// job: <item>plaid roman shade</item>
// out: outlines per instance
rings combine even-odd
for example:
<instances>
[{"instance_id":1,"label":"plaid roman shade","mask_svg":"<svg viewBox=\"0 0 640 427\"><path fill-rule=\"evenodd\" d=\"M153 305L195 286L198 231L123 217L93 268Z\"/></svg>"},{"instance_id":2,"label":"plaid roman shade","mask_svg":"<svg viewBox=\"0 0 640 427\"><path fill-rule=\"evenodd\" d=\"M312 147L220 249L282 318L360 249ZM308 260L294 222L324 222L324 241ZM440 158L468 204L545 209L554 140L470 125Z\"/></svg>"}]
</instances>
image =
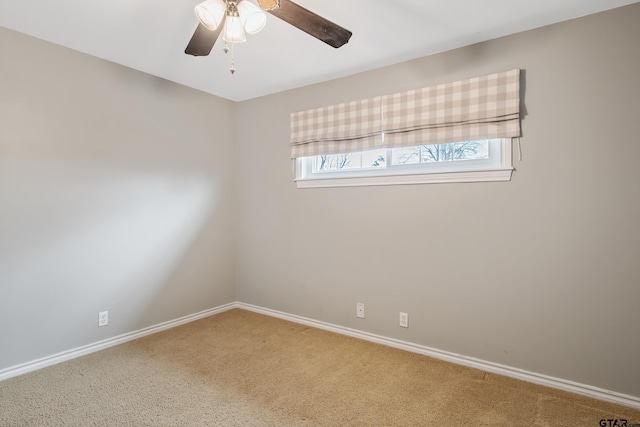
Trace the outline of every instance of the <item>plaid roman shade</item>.
<instances>
[{"instance_id":1,"label":"plaid roman shade","mask_svg":"<svg viewBox=\"0 0 640 427\"><path fill-rule=\"evenodd\" d=\"M385 147L399 147L497 138L520 137L519 104L519 95L520 69L505 72L386 96L382 98L384 119L383 128Z\"/></svg>"},{"instance_id":2,"label":"plaid roman shade","mask_svg":"<svg viewBox=\"0 0 640 427\"><path fill-rule=\"evenodd\" d=\"M291 114L291 158L369 150L379 148L389 148L484 139L520 137L519 96L520 69L476 78L326 107Z\"/></svg>"},{"instance_id":3,"label":"plaid roman shade","mask_svg":"<svg viewBox=\"0 0 640 427\"><path fill-rule=\"evenodd\" d=\"M381 107L381 96L368 99L305 111L291 114L291 134L292 158L359 151L380 147L382 122Z\"/></svg>"}]
</instances>

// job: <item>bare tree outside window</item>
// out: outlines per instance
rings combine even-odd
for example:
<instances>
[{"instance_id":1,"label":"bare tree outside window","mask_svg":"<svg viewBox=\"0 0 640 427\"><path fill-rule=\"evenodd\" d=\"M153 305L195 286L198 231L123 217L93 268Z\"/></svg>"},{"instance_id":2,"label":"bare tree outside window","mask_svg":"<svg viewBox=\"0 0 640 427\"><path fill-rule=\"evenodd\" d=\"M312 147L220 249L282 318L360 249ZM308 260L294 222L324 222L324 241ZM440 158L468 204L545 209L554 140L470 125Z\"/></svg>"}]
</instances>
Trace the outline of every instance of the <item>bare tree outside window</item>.
<instances>
[{"instance_id":1,"label":"bare tree outside window","mask_svg":"<svg viewBox=\"0 0 640 427\"><path fill-rule=\"evenodd\" d=\"M319 171L340 170L350 165L350 160L348 154L341 154L337 155L323 155L317 156L317 165L316 169Z\"/></svg>"},{"instance_id":2,"label":"bare tree outside window","mask_svg":"<svg viewBox=\"0 0 640 427\"><path fill-rule=\"evenodd\" d=\"M320 155L315 157L315 164L314 168L315 172L327 172L331 171L355 169L383 168L386 167L386 161L387 149L379 149L368 151L342 154Z\"/></svg>"},{"instance_id":3,"label":"bare tree outside window","mask_svg":"<svg viewBox=\"0 0 640 427\"><path fill-rule=\"evenodd\" d=\"M460 160L475 159L480 159L487 158L488 154L488 146L487 141L468 141L464 142L443 144L427 145L421 145L422 163Z\"/></svg>"},{"instance_id":4,"label":"bare tree outside window","mask_svg":"<svg viewBox=\"0 0 640 427\"><path fill-rule=\"evenodd\" d=\"M467 141L465 142L425 145L395 149L392 150L393 164L398 165L423 163L446 162L461 160L484 159L488 157L488 141Z\"/></svg>"}]
</instances>

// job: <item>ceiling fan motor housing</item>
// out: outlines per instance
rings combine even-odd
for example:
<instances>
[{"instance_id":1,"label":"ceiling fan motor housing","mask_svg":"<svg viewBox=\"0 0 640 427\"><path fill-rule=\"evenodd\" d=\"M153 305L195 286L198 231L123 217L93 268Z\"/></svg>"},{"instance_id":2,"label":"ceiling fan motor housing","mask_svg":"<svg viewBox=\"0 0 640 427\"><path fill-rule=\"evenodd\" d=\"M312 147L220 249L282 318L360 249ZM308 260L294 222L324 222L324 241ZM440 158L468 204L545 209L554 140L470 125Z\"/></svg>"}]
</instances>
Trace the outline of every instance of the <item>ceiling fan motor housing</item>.
<instances>
[{"instance_id":1,"label":"ceiling fan motor housing","mask_svg":"<svg viewBox=\"0 0 640 427\"><path fill-rule=\"evenodd\" d=\"M260 7L263 9L268 11L273 10L279 8L280 4L280 0L257 0Z\"/></svg>"}]
</instances>

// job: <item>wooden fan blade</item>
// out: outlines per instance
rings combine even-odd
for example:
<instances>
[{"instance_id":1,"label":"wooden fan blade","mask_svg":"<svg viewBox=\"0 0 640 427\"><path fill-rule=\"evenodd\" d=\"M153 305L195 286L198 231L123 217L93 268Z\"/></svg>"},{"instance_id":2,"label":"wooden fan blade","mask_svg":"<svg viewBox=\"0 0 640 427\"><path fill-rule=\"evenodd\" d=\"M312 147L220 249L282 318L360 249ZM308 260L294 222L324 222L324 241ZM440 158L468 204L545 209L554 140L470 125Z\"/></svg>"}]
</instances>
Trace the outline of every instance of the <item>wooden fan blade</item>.
<instances>
[{"instance_id":1,"label":"wooden fan blade","mask_svg":"<svg viewBox=\"0 0 640 427\"><path fill-rule=\"evenodd\" d=\"M211 30L199 23L185 50L185 53L194 56L206 56L210 53L224 26L224 18L216 30Z\"/></svg>"},{"instance_id":2,"label":"wooden fan blade","mask_svg":"<svg viewBox=\"0 0 640 427\"><path fill-rule=\"evenodd\" d=\"M289 0L279 0L279 7L267 11L271 14L281 19L295 27L324 42L333 47L338 48L347 43L352 35L352 32L308 10Z\"/></svg>"}]
</instances>

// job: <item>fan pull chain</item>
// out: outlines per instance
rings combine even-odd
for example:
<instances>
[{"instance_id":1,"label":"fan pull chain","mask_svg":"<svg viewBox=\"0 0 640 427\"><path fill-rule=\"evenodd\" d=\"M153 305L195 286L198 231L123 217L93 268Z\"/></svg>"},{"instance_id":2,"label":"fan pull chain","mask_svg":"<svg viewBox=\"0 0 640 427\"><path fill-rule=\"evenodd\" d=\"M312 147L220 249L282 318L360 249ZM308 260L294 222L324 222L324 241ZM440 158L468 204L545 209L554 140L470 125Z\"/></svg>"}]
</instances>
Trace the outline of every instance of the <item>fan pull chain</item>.
<instances>
[{"instance_id":1,"label":"fan pull chain","mask_svg":"<svg viewBox=\"0 0 640 427\"><path fill-rule=\"evenodd\" d=\"M232 43L231 46L231 53L232 57L231 62L230 71L232 75L234 74L236 70L235 66L234 47L234 43Z\"/></svg>"},{"instance_id":2,"label":"fan pull chain","mask_svg":"<svg viewBox=\"0 0 640 427\"><path fill-rule=\"evenodd\" d=\"M231 43L231 54L232 58L231 59L230 70L231 74L234 74L236 70L235 66L234 47L234 43ZM223 50L226 55L229 51L229 45L225 40Z\"/></svg>"}]
</instances>

